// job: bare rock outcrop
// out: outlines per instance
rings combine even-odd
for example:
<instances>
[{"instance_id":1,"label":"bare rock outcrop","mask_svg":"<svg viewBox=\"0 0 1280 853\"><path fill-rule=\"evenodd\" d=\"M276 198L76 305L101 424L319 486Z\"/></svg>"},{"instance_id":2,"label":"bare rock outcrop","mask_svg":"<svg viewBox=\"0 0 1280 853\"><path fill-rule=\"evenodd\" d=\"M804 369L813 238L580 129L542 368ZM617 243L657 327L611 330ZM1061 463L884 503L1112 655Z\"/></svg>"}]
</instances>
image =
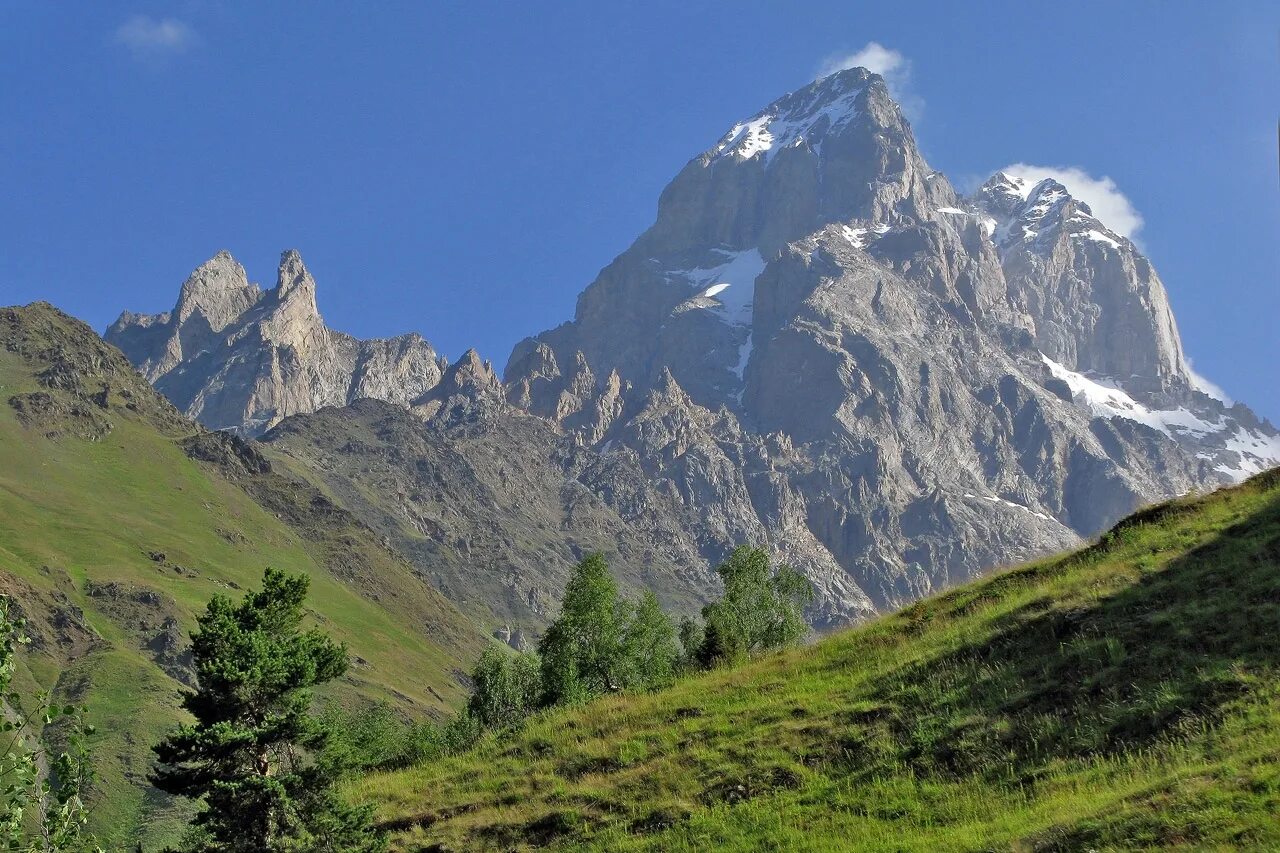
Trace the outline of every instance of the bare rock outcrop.
<instances>
[{"instance_id":1,"label":"bare rock outcrop","mask_svg":"<svg viewBox=\"0 0 1280 853\"><path fill-rule=\"evenodd\" d=\"M291 414L312 412L324 406L345 405L359 398L378 398L405 405L420 397L440 380L443 364L432 348L420 335L410 334L391 339L361 341L326 327L316 304L316 284L296 250L282 254L275 288L265 291L248 281L243 267L224 250L196 269L182 287L174 310L158 315L138 315L126 312L107 330L105 338L123 351L140 372L185 413L213 429L231 429L245 435L258 435Z\"/></svg>"}]
</instances>

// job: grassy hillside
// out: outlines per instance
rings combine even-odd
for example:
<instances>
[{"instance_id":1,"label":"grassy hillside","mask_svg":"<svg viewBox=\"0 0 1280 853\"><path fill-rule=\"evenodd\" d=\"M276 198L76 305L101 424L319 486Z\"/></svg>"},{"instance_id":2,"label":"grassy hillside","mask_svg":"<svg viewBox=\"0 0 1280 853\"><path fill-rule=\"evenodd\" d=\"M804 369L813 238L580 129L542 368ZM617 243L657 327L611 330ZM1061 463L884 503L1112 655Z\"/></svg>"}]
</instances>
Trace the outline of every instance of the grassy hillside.
<instances>
[{"instance_id":1,"label":"grassy hillside","mask_svg":"<svg viewBox=\"0 0 1280 853\"><path fill-rule=\"evenodd\" d=\"M256 587L267 565L310 575L314 620L351 648L355 665L331 697L347 704L382 698L419 717L443 713L466 698L457 670L468 667L484 640L465 619L368 530L305 484L262 467L252 451L205 432L179 415L86 327L45 305L0 310L0 590L15 595L32 623L34 643L23 676L91 706L91 719L101 733L92 745L100 781L93 812L106 849L124 849L139 840L153 844L171 836L185 815L145 785L151 745L175 722L186 632L211 596Z\"/></svg>"},{"instance_id":2,"label":"grassy hillside","mask_svg":"<svg viewBox=\"0 0 1280 853\"><path fill-rule=\"evenodd\" d=\"M685 681L663 694L609 699L535 719L516 735L483 741L474 751L435 764L360 780L351 793L375 803L399 850L580 846L602 849L1074 850L1156 847L1280 849L1280 580L1280 470L1235 488L1150 508L1122 522L1093 547L998 574L801 650Z\"/></svg>"}]
</instances>

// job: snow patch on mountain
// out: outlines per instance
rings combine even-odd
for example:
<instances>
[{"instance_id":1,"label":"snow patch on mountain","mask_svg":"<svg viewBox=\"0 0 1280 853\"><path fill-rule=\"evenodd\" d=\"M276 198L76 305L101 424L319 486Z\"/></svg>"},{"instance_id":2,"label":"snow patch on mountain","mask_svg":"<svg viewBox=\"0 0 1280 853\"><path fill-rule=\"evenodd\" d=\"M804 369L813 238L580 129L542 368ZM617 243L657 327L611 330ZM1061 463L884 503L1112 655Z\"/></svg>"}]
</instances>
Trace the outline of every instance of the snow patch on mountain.
<instances>
[{"instance_id":1,"label":"snow patch on mountain","mask_svg":"<svg viewBox=\"0 0 1280 853\"><path fill-rule=\"evenodd\" d=\"M976 495L966 491L962 496L969 499L983 500L993 503L997 503L1021 510L1042 520L1051 521L1056 520L1046 514L1032 509L1024 505L991 495Z\"/></svg>"},{"instance_id":2,"label":"snow patch on mountain","mask_svg":"<svg viewBox=\"0 0 1280 853\"><path fill-rule=\"evenodd\" d=\"M710 311L728 325L744 330L735 366L731 370L738 378L742 378L752 351L751 327L753 320L754 282L763 270L765 263L757 248L739 251L716 251L725 260L716 266L671 271L667 273L668 278L683 278L696 293L685 305Z\"/></svg>"},{"instance_id":3,"label":"snow patch on mountain","mask_svg":"<svg viewBox=\"0 0 1280 853\"><path fill-rule=\"evenodd\" d=\"M1086 406L1096 418L1122 418L1144 424L1170 437L1202 447L1197 457L1218 463L1213 469L1235 481L1240 481L1280 463L1280 433L1270 434L1242 425L1224 412L1211 421L1183 407L1171 410L1152 409L1135 400L1113 381L1105 378L1091 378L1070 370L1041 353L1042 358L1054 377L1066 383L1070 389L1074 400Z\"/></svg>"},{"instance_id":4,"label":"snow patch on mountain","mask_svg":"<svg viewBox=\"0 0 1280 853\"><path fill-rule=\"evenodd\" d=\"M854 228L846 225L841 227L841 235L856 248L865 248L865 239L868 229L864 228Z\"/></svg>"},{"instance_id":5,"label":"snow patch on mountain","mask_svg":"<svg viewBox=\"0 0 1280 853\"><path fill-rule=\"evenodd\" d=\"M1238 481L1268 469L1280 463L1280 435L1267 436L1240 426L1224 440L1224 450L1237 454L1239 462L1235 465L1221 464L1217 466L1216 470Z\"/></svg>"},{"instance_id":6,"label":"snow patch on mountain","mask_svg":"<svg viewBox=\"0 0 1280 853\"><path fill-rule=\"evenodd\" d=\"M1087 239L1106 244L1117 250L1120 248L1119 242L1106 234L1096 229L1089 229L1088 231L1078 232L1072 235L1073 237Z\"/></svg>"},{"instance_id":7,"label":"snow patch on mountain","mask_svg":"<svg viewBox=\"0 0 1280 853\"><path fill-rule=\"evenodd\" d=\"M755 280L763 270L765 264L757 248L740 251L717 251L725 260L716 266L672 271L667 273L668 278L678 277L686 280L696 292L693 298L696 306L712 311L730 325L750 327L753 316L752 306Z\"/></svg>"},{"instance_id":8,"label":"snow patch on mountain","mask_svg":"<svg viewBox=\"0 0 1280 853\"><path fill-rule=\"evenodd\" d=\"M1109 378L1093 379L1068 369L1041 353L1042 358L1054 377L1065 382L1070 389L1074 399L1085 404L1096 417L1111 418L1118 417L1142 423L1175 439L1181 434L1204 435L1225 430L1228 426L1222 419L1215 423L1202 419L1183 407L1173 410L1153 410L1134 399Z\"/></svg>"},{"instance_id":9,"label":"snow patch on mountain","mask_svg":"<svg viewBox=\"0 0 1280 853\"><path fill-rule=\"evenodd\" d=\"M762 154L766 164L783 148L806 145L819 152L822 139L829 133L846 126L858 116L856 102L866 86L862 84L850 87L851 76L837 72L806 91L804 98L797 93L782 99L755 116L737 124L708 152L710 163L730 156L746 161Z\"/></svg>"}]
</instances>

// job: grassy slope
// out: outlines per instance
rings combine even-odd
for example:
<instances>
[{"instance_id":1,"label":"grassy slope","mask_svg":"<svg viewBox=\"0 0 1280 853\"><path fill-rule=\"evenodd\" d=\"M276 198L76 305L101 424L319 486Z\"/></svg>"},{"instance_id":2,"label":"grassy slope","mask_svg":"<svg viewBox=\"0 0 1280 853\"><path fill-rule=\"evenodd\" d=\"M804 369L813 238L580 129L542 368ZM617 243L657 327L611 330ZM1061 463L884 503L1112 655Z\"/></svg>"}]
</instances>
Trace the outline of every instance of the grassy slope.
<instances>
[{"instance_id":1,"label":"grassy slope","mask_svg":"<svg viewBox=\"0 0 1280 853\"><path fill-rule=\"evenodd\" d=\"M375 803L401 849L506 848L542 844L619 849L1078 850L1159 846L1280 848L1280 545L1280 470L1236 488L1156 507L1128 519L1090 549L1000 573L804 649L763 659L748 667L692 678L659 695L611 698L536 719L516 735L485 741L472 752L439 763L358 781L351 792Z\"/></svg>"},{"instance_id":2,"label":"grassy slope","mask_svg":"<svg viewBox=\"0 0 1280 853\"><path fill-rule=\"evenodd\" d=\"M332 693L343 702L382 697L419 714L443 713L462 701L466 693L453 674L455 666L465 667L484 641L459 614L357 525L321 532L281 520L285 513L264 510L243 488L187 456L178 443L183 424L166 430L146 404L136 413L116 404L122 380L112 377L111 432L94 443L68 435L53 439L20 424L7 400L15 394L50 391L35 379L41 360L0 347L0 584L26 598L29 611L59 599L82 608L88 628L100 636L90 649L68 650L53 642L25 657L30 677L84 699L101 734L93 745L101 783L95 817L107 849L121 849L138 839L150 843L169 837L183 818L181 811L158 801L140 784L150 765L150 747L177 719L178 684L161 671L129 626L109 617L85 590L86 582L118 581L158 592L170 605L185 631L212 595L256 587L267 564L312 577L309 605L318 621L360 658L349 676ZM47 308L32 307L25 317L52 340L72 340L89 330ZM149 390L137 376L124 382L139 401ZM164 552L164 562L151 559L149 552Z\"/></svg>"}]
</instances>

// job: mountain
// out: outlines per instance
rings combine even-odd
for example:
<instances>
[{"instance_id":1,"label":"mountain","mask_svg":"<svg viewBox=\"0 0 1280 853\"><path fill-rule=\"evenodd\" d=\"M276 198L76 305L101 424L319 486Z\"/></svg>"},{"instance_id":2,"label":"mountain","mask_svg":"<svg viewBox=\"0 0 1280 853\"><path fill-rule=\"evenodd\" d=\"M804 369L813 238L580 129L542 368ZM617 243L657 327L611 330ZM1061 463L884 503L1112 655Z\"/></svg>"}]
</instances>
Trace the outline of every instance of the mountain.
<instances>
[{"instance_id":1,"label":"mountain","mask_svg":"<svg viewBox=\"0 0 1280 853\"><path fill-rule=\"evenodd\" d=\"M589 552L606 551L617 576L629 589L654 589L667 609L691 613L713 594L713 577L698 550L693 517L668 495L654 488L632 453L599 454L570 440L546 420L520 412L506 404L493 371L477 370L481 382L454 383L475 357L470 353L448 368L438 389L453 387L454 393L426 402L430 415L372 399L285 420L261 439L272 454L312 472L323 488L407 557L447 598L503 640L526 649L555 614L569 569Z\"/></svg>"},{"instance_id":2,"label":"mountain","mask_svg":"<svg viewBox=\"0 0 1280 853\"><path fill-rule=\"evenodd\" d=\"M1280 650L1265 627L1280 623L1280 471L1204 496L1158 505L1125 519L1089 548L996 574L801 649L764 658L748 665L690 677L660 694L606 697L583 707L550 712L455 758L355 781L348 792L375 805L396 850L582 849L587 850L985 850L1280 849L1280 824L1275 820L1280 744Z\"/></svg>"},{"instance_id":3,"label":"mountain","mask_svg":"<svg viewBox=\"0 0 1280 853\"><path fill-rule=\"evenodd\" d=\"M361 341L326 327L316 307L316 284L296 250L282 253L276 288L265 292L248 281L244 268L224 250L194 270L182 287L174 310L158 315L137 315L126 311L105 333L106 340L120 348L143 375L184 412L213 429L231 429L243 435L257 435L292 414L374 397L407 405L439 381L444 364L427 342L415 333L384 340Z\"/></svg>"},{"instance_id":4,"label":"mountain","mask_svg":"<svg viewBox=\"0 0 1280 853\"><path fill-rule=\"evenodd\" d=\"M263 439L318 470L348 510L394 539L452 596L489 612L491 627L536 627L578 548L608 541L625 580L650 582L668 603L694 605L716 584L706 568L743 541L762 544L809 575L819 592L809 618L822 629L893 609L997 566L1076 546L1144 503L1231 483L1280 461L1280 432L1242 405L1227 406L1195 387L1165 291L1150 261L1059 183L999 174L965 198L922 157L910 127L879 76L857 68L823 77L738 123L681 170L659 198L656 221L580 294L573 319L516 345L499 380L471 353L462 369L402 385L379 379L374 396L399 405L426 427L379 406L356 406L348 413L316 411L352 398L277 391L291 403L232 407L258 413L227 422L201 402L236 388L295 388L291 377L324 374L324 348L257 343L277 337L231 332L228 346L171 363L126 339L180 326L181 308L148 324L125 318L108 333L177 405L209 425L255 433L293 412ZM281 299L255 296L238 272L204 325L240 330ZM526 537L496 519L521 517L527 492L537 534ZM168 389L189 373L200 379L194 396Z\"/></svg>"},{"instance_id":5,"label":"mountain","mask_svg":"<svg viewBox=\"0 0 1280 853\"><path fill-rule=\"evenodd\" d=\"M87 704L98 733L90 741L96 775L90 811L102 847L122 851L144 841L148 850L175 839L190 811L146 784L153 744L180 719L179 692L194 679L186 637L211 596L256 588L269 565L311 577L310 617L351 648L354 666L324 697L350 706L383 700L410 717L443 717L464 701L470 684L463 675L486 642L474 625L369 528L280 460L228 433L210 432L182 415L88 327L45 304L0 309L0 590L16 599L33 642L20 654L15 686L29 696L37 688L51 689L59 701Z\"/></svg>"},{"instance_id":6,"label":"mountain","mask_svg":"<svg viewBox=\"0 0 1280 853\"><path fill-rule=\"evenodd\" d=\"M675 384L688 400L673 416L691 422L714 415L733 425L710 440L726 456L761 460L725 480L703 478L703 518L717 524L732 492L750 495L749 517L726 528L729 540L756 537L805 569L820 587L819 625L895 607L996 565L1058 550L1093 535L1143 503L1229 482L1280 461L1278 432L1242 406L1229 408L1194 388L1163 286L1148 260L1053 180L1034 185L1000 174L966 199L923 160L907 122L879 76L855 68L822 78L733 126L717 143L690 162L661 194L656 223L580 294L574 320L518 344L504 373L513 402L537 413L587 411L595 390L576 378L588 372L630 389L609 428L558 418L585 441L630 442L628 414ZM806 538L821 561L786 549Z\"/></svg>"}]
</instances>

